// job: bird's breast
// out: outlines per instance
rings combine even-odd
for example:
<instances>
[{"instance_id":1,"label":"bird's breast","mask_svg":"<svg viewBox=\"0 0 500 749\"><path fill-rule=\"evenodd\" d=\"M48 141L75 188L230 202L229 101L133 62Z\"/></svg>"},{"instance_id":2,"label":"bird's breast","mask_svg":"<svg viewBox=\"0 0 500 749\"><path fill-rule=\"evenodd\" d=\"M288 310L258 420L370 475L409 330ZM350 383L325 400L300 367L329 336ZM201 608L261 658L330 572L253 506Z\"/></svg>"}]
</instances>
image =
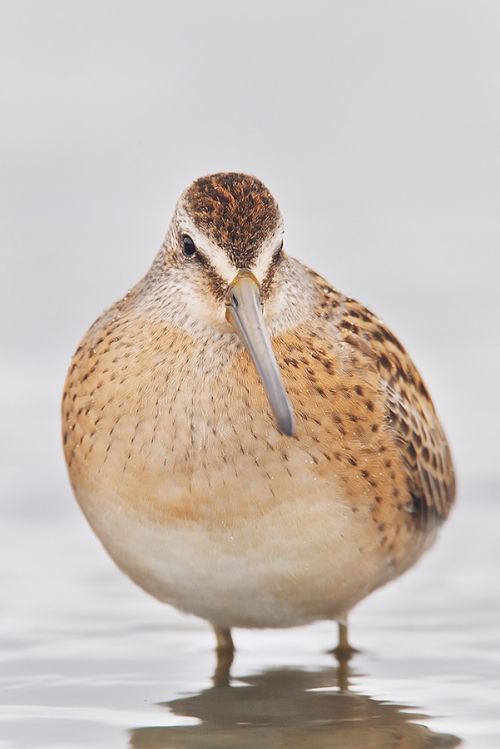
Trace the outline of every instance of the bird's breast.
<instances>
[{"instance_id":1,"label":"bird's breast","mask_svg":"<svg viewBox=\"0 0 500 749\"><path fill-rule=\"evenodd\" d=\"M305 574L304 592L319 584L315 601L331 600L310 619L333 616L337 592L347 586L337 604L350 604L409 564L416 553L411 520L406 507L407 487L401 454L387 430L384 400L374 368L346 345L302 331L288 331L272 341L285 386L295 409L297 426L292 438L279 432L254 366L235 336L202 339L188 336L184 331L132 317L106 319L88 333L77 352L68 375L63 405L64 447L74 493L93 527L114 559L134 580L158 597L210 619L209 608L190 609L182 591L188 591L196 570L210 569L215 577L207 586L221 591L233 569L239 585L247 574L249 583L279 596ZM301 602L292 622L307 621ZM285 613L276 620L259 618L273 627L287 620ZM347 585L343 569L355 570ZM242 589L242 602L251 594ZM252 622L250 617L231 621Z\"/></svg>"},{"instance_id":2,"label":"bird's breast","mask_svg":"<svg viewBox=\"0 0 500 749\"><path fill-rule=\"evenodd\" d=\"M282 501L309 481L313 465L316 479L318 461L312 451L313 439L296 439L283 436L276 427L263 387L245 351L229 336L225 345L208 345L190 339L179 331L151 330L140 327L108 345L88 346L77 354L77 361L68 378L65 400L65 448L72 480L79 494L105 487L110 496L118 495L122 505L152 513L158 518L172 516L198 518L232 510L241 517L263 512L264 508Z\"/></svg>"},{"instance_id":3,"label":"bird's breast","mask_svg":"<svg viewBox=\"0 0 500 749\"><path fill-rule=\"evenodd\" d=\"M314 339L294 330L273 341L285 385L297 415L297 429L291 438L280 433L254 366L234 335L204 340L189 336L183 331L129 316L93 327L75 355L67 380L64 401L64 443L71 481L77 498L88 516L102 513L105 506L161 524L179 520L219 525L241 524L281 508L286 512L296 511L299 523L299 506L330 503L334 513L354 517L375 527L387 524L386 543L394 541L403 517L404 492L396 503L384 501L397 483L405 485L404 468L396 447L384 429L384 406L375 372L366 362L357 364L347 349L337 352L333 340Z\"/></svg>"}]
</instances>

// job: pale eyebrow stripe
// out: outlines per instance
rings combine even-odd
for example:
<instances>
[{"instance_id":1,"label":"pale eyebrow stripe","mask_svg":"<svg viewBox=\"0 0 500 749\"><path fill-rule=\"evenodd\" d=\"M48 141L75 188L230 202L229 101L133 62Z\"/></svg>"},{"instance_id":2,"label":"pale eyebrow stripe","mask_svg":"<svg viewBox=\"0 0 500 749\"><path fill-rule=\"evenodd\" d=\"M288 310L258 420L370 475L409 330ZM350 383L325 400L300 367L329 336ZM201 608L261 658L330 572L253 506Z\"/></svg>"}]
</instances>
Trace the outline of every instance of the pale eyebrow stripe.
<instances>
[{"instance_id":1,"label":"pale eyebrow stripe","mask_svg":"<svg viewBox=\"0 0 500 749\"><path fill-rule=\"evenodd\" d=\"M185 233L191 237L197 249L210 263L212 267L218 274L225 283L231 283L239 269L231 263L225 253L216 245L196 228L185 209L181 207L178 210L178 223L181 233Z\"/></svg>"},{"instance_id":2,"label":"pale eyebrow stripe","mask_svg":"<svg viewBox=\"0 0 500 749\"><path fill-rule=\"evenodd\" d=\"M272 260L275 253L279 249L279 244L282 240L282 228L280 225L276 232L270 237L268 239L262 248L252 268L252 271L260 284L264 283L271 267Z\"/></svg>"}]
</instances>

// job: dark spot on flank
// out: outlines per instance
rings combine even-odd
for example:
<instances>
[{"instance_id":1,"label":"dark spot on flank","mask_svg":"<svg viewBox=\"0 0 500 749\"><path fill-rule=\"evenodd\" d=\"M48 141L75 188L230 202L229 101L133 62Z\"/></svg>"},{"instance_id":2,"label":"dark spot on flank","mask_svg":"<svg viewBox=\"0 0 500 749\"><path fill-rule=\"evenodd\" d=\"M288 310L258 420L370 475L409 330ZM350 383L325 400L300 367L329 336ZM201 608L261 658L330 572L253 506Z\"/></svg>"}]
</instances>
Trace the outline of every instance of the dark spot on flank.
<instances>
[{"instance_id":1,"label":"dark spot on flank","mask_svg":"<svg viewBox=\"0 0 500 749\"><path fill-rule=\"evenodd\" d=\"M356 385L354 388L355 391L358 395L363 396L363 391L361 386L360 385Z\"/></svg>"},{"instance_id":2,"label":"dark spot on flank","mask_svg":"<svg viewBox=\"0 0 500 749\"><path fill-rule=\"evenodd\" d=\"M352 333L357 334L358 332L358 327L355 325L346 320L345 320L340 323L340 327L351 331Z\"/></svg>"},{"instance_id":3,"label":"dark spot on flank","mask_svg":"<svg viewBox=\"0 0 500 749\"><path fill-rule=\"evenodd\" d=\"M382 501L382 497L377 495L376 497L375 495L375 501L380 504Z\"/></svg>"},{"instance_id":4,"label":"dark spot on flank","mask_svg":"<svg viewBox=\"0 0 500 749\"><path fill-rule=\"evenodd\" d=\"M386 355L384 354L379 357L379 362L382 367L388 370L390 370L391 369L391 365Z\"/></svg>"},{"instance_id":5,"label":"dark spot on flank","mask_svg":"<svg viewBox=\"0 0 500 749\"><path fill-rule=\"evenodd\" d=\"M370 400L369 400L365 402L366 408L371 412L375 411L374 410L374 405L372 401Z\"/></svg>"},{"instance_id":6,"label":"dark spot on flank","mask_svg":"<svg viewBox=\"0 0 500 749\"><path fill-rule=\"evenodd\" d=\"M361 470L361 475L366 478L368 478L370 475L368 471L366 470Z\"/></svg>"},{"instance_id":7,"label":"dark spot on flank","mask_svg":"<svg viewBox=\"0 0 500 749\"><path fill-rule=\"evenodd\" d=\"M409 432L410 431L409 426L404 420L400 420L399 425L402 433L406 436L408 436Z\"/></svg>"},{"instance_id":8,"label":"dark spot on flank","mask_svg":"<svg viewBox=\"0 0 500 749\"><path fill-rule=\"evenodd\" d=\"M371 431L374 433L378 432L379 428L379 425L377 424L373 424L371 428Z\"/></svg>"},{"instance_id":9,"label":"dark spot on flank","mask_svg":"<svg viewBox=\"0 0 500 749\"><path fill-rule=\"evenodd\" d=\"M420 394L424 396L428 401L430 398L429 394L423 382L421 380L419 383L419 387L418 387Z\"/></svg>"},{"instance_id":10,"label":"dark spot on flank","mask_svg":"<svg viewBox=\"0 0 500 749\"><path fill-rule=\"evenodd\" d=\"M397 373L401 378L404 382L408 382L409 380L408 374L407 373L403 366L398 362L397 369ZM402 397L404 397L403 393L401 393Z\"/></svg>"},{"instance_id":11,"label":"dark spot on flank","mask_svg":"<svg viewBox=\"0 0 500 749\"><path fill-rule=\"evenodd\" d=\"M429 506L426 501L424 496L420 494L411 493L411 503L409 509L410 515L414 524L418 530L424 530L430 523L435 524L439 522L443 519L437 511L434 505Z\"/></svg>"},{"instance_id":12,"label":"dark spot on flank","mask_svg":"<svg viewBox=\"0 0 500 749\"><path fill-rule=\"evenodd\" d=\"M399 349L400 352L405 353L405 350L401 344L398 340L388 329L384 328L380 328L381 331L385 339L390 342Z\"/></svg>"},{"instance_id":13,"label":"dark spot on flank","mask_svg":"<svg viewBox=\"0 0 500 749\"><path fill-rule=\"evenodd\" d=\"M429 460L429 451L427 447L424 447L422 451L422 456L423 460L427 463Z\"/></svg>"},{"instance_id":14,"label":"dark spot on flank","mask_svg":"<svg viewBox=\"0 0 500 749\"><path fill-rule=\"evenodd\" d=\"M357 466L357 462L354 456L350 455L346 457L348 461L352 466Z\"/></svg>"}]
</instances>

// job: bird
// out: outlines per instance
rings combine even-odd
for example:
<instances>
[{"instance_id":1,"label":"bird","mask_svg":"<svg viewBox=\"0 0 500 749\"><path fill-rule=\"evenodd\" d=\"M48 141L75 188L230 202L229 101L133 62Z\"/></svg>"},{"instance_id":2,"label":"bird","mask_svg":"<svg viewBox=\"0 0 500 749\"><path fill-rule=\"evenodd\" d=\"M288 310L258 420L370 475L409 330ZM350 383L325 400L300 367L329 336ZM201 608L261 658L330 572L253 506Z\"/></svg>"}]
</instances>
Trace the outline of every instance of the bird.
<instances>
[{"instance_id":1,"label":"bird","mask_svg":"<svg viewBox=\"0 0 500 749\"><path fill-rule=\"evenodd\" d=\"M73 492L88 522L117 566L146 592L177 609L208 621L216 632L217 652L233 659L232 628L288 628L327 619L339 623L339 650L348 653L347 615L358 602L411 567L432 544L455 499L455 476L449 446L426 386L406 350L382 320L356 300L345 295L284 250L284 223L277 201L259 178L236 172L212 174L195 180L180 196L164 241L146 276L92 325L75 352L65 383L62 410L64 452Z\"/></svg>"}]
</instances>

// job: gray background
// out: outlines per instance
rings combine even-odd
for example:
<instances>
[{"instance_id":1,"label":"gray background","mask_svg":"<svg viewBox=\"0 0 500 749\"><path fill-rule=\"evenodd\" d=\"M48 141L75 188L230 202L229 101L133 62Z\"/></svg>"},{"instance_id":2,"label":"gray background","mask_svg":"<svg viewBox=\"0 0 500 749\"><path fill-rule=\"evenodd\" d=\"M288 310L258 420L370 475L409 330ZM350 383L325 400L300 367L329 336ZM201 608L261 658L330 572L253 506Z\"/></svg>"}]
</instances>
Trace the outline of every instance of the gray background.
<instances>
[{"instance_id":1,"label":"gray background","mask_svg":"<svg viewBox=\"0 0 500 749\"><path fill-rule=\"evenodd\" d=\"M59 443L59 401L66 369L81 336L100 312L132 286L147 269L163 239L177 195L194 178L213 171L231 170L251 172L269 184L285 215L287 249L343 291L358 298L385 319L408 348L427 381L452 444L462 485L495 484L500 475L498 317L500 312L498 245L499 235L500 2L454 0L309 2L200 0L84 0L15 0L1 3L0 44L2 87L1 146L1 369L2 430L1 463L4 512L40 517L68 512L71 501Z\"/></svg>"}]
</instances>

